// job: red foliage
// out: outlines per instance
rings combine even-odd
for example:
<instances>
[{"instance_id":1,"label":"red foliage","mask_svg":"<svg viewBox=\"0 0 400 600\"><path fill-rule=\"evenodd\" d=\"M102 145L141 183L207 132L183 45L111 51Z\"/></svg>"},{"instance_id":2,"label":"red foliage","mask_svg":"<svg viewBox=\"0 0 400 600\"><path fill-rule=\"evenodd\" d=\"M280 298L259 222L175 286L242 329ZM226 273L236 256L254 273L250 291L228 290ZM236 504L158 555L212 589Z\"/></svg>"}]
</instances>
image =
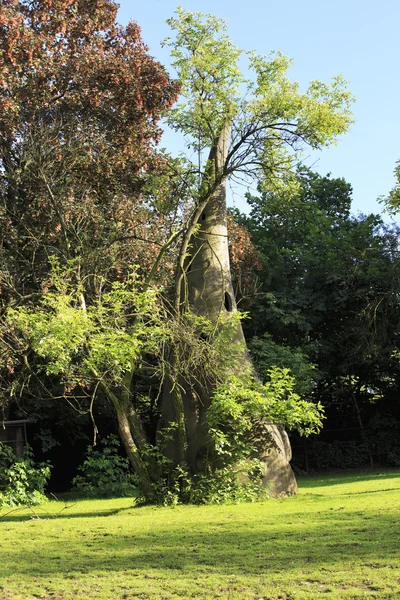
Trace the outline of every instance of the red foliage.
<instances>
[{"instance_id":1,"label":"red foliage","mask_svg":"<svg viewBox=\"0 0 400 600\"><path fill-rule=\"evenodd\" d=\"M255 276L256 272L262 269L260 258L253 244L249 233L246 227L236 224L232 215L228 214L228 220L227 218L228 227L229 247L232 277L236 286L236 295L241 299L245 298L248 299L255 295Z\"/></svg>"},{"instance_id":2,"label":"red foliage","mask_svg":"<svg viewBox=\"0 0 400 600\"><path fill-rule=\"evenodd\" d=\"M0 7L0 81L3 91L0 101L0 128L11 136L15 135L32 117L39 110L43 112L59 110L73 111L77 119L90 118L107 124L113 135L113 142L119 150L118 162L135 160L137 169L150 161L148 157L152 143L157 140L160 133L157 123L162 114L168 109L176 98L177 88L169 79L163 67L148 55L147 50L141 39L139 26L131 21L125 29L115 23L117 5L109 0L3 0Z\"/></svg>"},{"instance_id":3,"label":"red foliage","mask_svg":"<svg viewBox=\"0 0 400 600\"><path fill-rule=\"evenodd\" d=\"M151 264L157 249L149 243L163 234L163 216L155 214L142 198L143 185L149 175L159 173L164 166L156 148L161 132L158 123L176 99L179 90L161 65L149 55L137 24L132 22L124 28L115 22L118 5L110 0L2 0L0 7L0 169L4 176L0 186L0 228L5 233L0 245L11 260L9 270L15 269L16 279L36 286L46 269L48 255L55 252L62 258L81 258L91 272L105 268L109 277L111 267L118 273L134 261L145 269ZM27 275L26 269L33 271L33 278Z\"/></svg>"}]
</instances>

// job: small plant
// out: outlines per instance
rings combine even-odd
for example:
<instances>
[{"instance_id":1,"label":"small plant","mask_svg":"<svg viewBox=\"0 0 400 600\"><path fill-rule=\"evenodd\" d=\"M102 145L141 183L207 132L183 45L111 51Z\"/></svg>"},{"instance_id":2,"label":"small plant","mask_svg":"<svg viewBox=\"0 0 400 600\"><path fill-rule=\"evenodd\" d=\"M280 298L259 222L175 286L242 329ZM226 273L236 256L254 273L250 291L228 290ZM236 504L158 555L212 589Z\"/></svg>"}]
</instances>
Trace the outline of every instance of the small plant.
<instances>
[{"instance_id":1,"label":"small plant","mask_svg":"<svg viewBox=\"0 0 400 600\"><path fill-rule=\"evenodd\" d=\"M47 500L44 494L45 487L49 478L51 467L49 463L34 463L33 454L30 447L26 447L22 457L17 457L7 445L0 442L0 506L38 505Z\"/></svg>"},{"instance_id":2,"label":"small plant","mask_svg":"<svg viewBox=\"0 0 400 600\"><path fill-rule=\"evenodd\" d=\"M266 424L271 422L299 432L306 436L318 432L322 425L323 411L322 406L303 399L294 391L295 381L288 370L275 367L268 371L268 381L263 384L252 377L230 377L226 384L219 386L214 393L213 401L208 411L208 418L210 426L210 436L215 448L217 455L225 458L225 464L234 464L239 461L257 458L264 449L272 445Z\"/></svg>"},{"instance_id":3,"label":"small plant","mask_svg":"<svg viewBox=\"0 0 400 600\"><path fill-rule=\"evenodd\" d=\"M92 447L88 448L86 457L84 463L78 468L78 474L72 481L73 486L72 490L80 495L88 497L112 497L137 496L137 487L134 476L130 471L129 461L127 458L120 455L120 444L116 436L111 435L101 442L102 450L96 450Z\"/></svg>"},{"instance_id":4,"label":"small plant","mask_svg":"<svg viewBox=\"0 0 400 600\"><path fill-rule=\"evenodd\" d=\"M185 490L188 503L195 504L225 504L247 502L255 502L265 500L268 496L269 491L262 481L263 464L255 458L254 460L218 469L211 473L196 475L190 483L192 484Z\"/></svg>"},{"instance_id":5,"label":"small plant","mask_svg":"<svg viewBox=\"0 0 400 600\"><path fill-rule=\"evenodd\" d=\"M166 506L174 506L180 504L227 504L265 500L268 496L269 489L262 483L262 474L263 466L260 461L254 460L244 463L213 470L209 469L204 473L194 475L190 474L186 466L179 465L166 471L164 477L160 477L159 481L153 484L151 497L138 498L137 505L149 503Z\"/></svg>"}]
</instances>

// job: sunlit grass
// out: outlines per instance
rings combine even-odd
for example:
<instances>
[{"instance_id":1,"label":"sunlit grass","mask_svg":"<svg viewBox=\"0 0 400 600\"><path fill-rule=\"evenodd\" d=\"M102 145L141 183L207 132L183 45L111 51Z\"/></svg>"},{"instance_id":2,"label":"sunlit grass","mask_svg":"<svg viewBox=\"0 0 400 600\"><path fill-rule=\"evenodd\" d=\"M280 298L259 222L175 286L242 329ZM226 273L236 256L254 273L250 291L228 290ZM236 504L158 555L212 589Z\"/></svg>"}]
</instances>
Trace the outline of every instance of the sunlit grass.
<instances>
[{"instance_id":1,"label":"sunlit grass","mask_svg":"<svg viewBox=\"0 0 400 600\"><path fill-rule=\"evenodd\" d=\"M300 492L297 497L242 505L163 508L148 507L134 508L130 499L72 502L67 504L51 502L37 510L37 516L28 510L7 513L10 509L0 510L0 600L133 599L139 598L151 600L192 598L241 600L274 599L289 600L321 598L332 599L369 598L400 599L400 472L299 479Z\"/></svg>"}]
</instances>

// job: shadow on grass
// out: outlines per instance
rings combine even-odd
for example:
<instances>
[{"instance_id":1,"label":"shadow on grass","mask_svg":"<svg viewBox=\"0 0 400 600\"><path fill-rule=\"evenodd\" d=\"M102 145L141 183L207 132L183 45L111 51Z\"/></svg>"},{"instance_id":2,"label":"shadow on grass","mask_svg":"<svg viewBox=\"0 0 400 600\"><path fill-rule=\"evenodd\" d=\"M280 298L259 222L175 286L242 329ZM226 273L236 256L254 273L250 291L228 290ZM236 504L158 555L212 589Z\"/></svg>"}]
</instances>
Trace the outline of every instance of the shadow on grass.
<instances>
[{"instance_id":1,"label":"shadow on grass","mask_svg":"<svg viewBox=\"0 0 400 600\"><path fill-rule=\"evenodd\" d=\"M76 577L83 573L130 571L139 575L151 571L155 577L171 570L185 571L187 575L207 572L225 576L233 573L256 576L264 572L279 573L302 568L308 564L314 569L334 571L340 563L348 569L356 562L372 568L390 568L400 558L398 513L378 514L374 510L347 513L339 509L322 512L314 522L303 513L287 516L290 521L278 525L275 518L248 522L242 518L233 518L228 521L201 522L201 530L193 530L193 523L180 523L178 515L171 515L175 522L156 526L148 522L143 530L132 521L128 524L121 521L119 533L97 530L74 531L74 538L63 543L62 539L46 538L33 551L16 544L8 553L8 558L0 566L0 576L7 577L19 575L34 577L60 575L65 578Z\"/></svg>"},{"instance_id":2,"label":"shadow on grass","mask_svg":"<svg viewBox=\"0 0 400 600\"><path fill-rule=\"evenodd\" d=\"M377 470L361 471L352 471L348 473L344 472L339 472L332 474L325 474L311 476L305 475L296 477L300 488L304 489L322 487L327 487L331 492L331 486L351 484L356 482L383 481L383 480L400 478L400 472L398 469L391 471L385 468L384 472ZM387 488L390 489L398 489L398 481L396 481L393 488Z\"/></svg>"},{"instance_id":3,"label":"shadow on grass","mask_svg":"<svg viewBox=\"0 0 400 600\"><path fill-rule=\"evenodd\" d=\"M70 506L65 506L58 511L57 510L50 512L40 506L39 507L35 506L30 509L25 506L23 507L7 510L7 512L0 513L0 523L15 522L24 522L31 519L68 519L91 518L98 518L114 516L126 511L130 511L135 508L134 504L131 506L114 509L101 509L89 512L77 512L76 509L73 513L69 513L68 511L76 508L79 503L78 501Z\"/></svg>"}]
</instances>

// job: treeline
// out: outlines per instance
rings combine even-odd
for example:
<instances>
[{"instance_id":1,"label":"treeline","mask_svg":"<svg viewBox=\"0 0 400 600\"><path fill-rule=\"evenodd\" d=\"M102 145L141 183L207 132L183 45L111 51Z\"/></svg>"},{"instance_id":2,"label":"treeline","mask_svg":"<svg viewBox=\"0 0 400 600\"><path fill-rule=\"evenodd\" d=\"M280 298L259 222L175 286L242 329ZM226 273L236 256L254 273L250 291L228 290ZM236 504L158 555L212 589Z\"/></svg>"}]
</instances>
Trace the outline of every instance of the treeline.
<instances>
[{"instance_id":1,"label":"treeline","mask_svg":"<svg viewBox=\"0 0 400 600\"><path fill-rule=\"evenodd\" d=\"M247 286L238 278L239 306L250 314L243 324L252 356L261 378L272 364L287 367L295 374L297 391L323 404L326 418L321 433L306 441L293 437L294 464L302 470L365 466L382 463L393 466L400 465L399 419L400 413L398 400L400 381L399 347L400 323L400 282L399 227L395 222L385 223L379 215L373 214L355 216L351 214L351 185L345 181L303 170L299 172L300 193L293 195L260 192L246 197L251 208L249 215L232 212L236 222L247 229L259 258L261 270L254 270Z\"/></svg>"}]
</instances>

